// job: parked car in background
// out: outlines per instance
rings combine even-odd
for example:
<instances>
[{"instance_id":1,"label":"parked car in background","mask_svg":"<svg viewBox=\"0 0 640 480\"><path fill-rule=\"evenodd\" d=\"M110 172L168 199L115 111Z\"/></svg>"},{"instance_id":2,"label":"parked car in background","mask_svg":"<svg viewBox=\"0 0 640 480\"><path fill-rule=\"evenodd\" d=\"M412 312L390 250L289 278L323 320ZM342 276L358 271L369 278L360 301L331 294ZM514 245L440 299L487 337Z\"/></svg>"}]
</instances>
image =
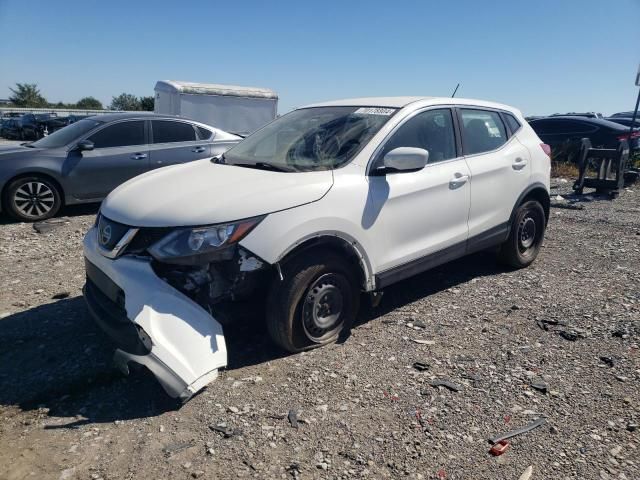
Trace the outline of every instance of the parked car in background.
<instances>
[{"instance_id":1,"label":"parked car in background","mask_svg":"<svg viewBox=\"0 0 640 480\"><path fill-rule=\"evenodd\" d=\"M83 119L91 117L95 115L80 115L72 114L65 118L67 119L67 124L71 124Z\"/></svg>"},{"instance_id":2,"label":"parked car in background","mask_svg":"<svg viewBox=\"0 0 640 480\"><path fill-rule=\"evenodd\" d=\"M244 298L253 302L261 288L267 288L266 328L274 342L288 351L299 352L335 341L356 319L362 291L376 296L387 286L474 251L496 248L502 262L517 269L531 265L540 251L549 213L549 151L515 108L489 102L451 98L392 97L356 99L328 102L294 110L247 137L213 162L203 161L149 172L118 188L103 202L96 225L85 235L84 248L87 281L84 292L91 313L117 344L116 361L126 371L128 362L140 363L152 371L170 395L186 400L215 378L228 359L220 320L225 304Z\"/></svg>"},{"instance_id":3,"label":"parked car in background","mask_svg":"<svg viewBox=\"0 0 640 480\"><path fill-rule=\"evenodd\" d=\"M21 125L18 118L12 117L7 117L2 119L0 123L0 137L13 140L20 140Z\"/></svg>"},{"instance_id":4,"label":"parked car in background","mask_svg":"<svg viewBox=\"0 0 640 480\"><path fill-rule=\"evenodd\" d=\"M630 136L629 127L603 119L573 116L552 116L529 121L529 124L542 140L551 147L554 160L576 162L582 138L589 138L593 147L610 148L617 148L619 141L623 139L629 140L631 150L639 149L638 141L640 137L640 131L636 130Z\"/></svg>"},{"instance_id":5,"label":"parked car in background","mask_svg":"<svg viewBox=\"0 0 640 480\"><path fill-rule=\"evenodd\" d=\"M566 113L557 113L550 115L551 117L562 116L577 116L591 118L603 118L603 115L601 113L593 112L586 112L582 113L574 112L570 112Z\"/></svg>"},{"instance_id":6,"label":"parked car in background","mask_svg":"<svg viewBox=\"0 0 640 480\"><path fill-rule=\"evenodd\" d=\"M24 136L24 139L39 139L50 133L67 125L66 117L59 117L54 113L42 113L38 114L26 114L21 117L21 121L23 126L23 130L31 130L35 132L35 138L32 136Z\"/></svg>"},{"instance_id":7,"label":"parked car in background","mask_svg":"<svg viewBox=\"0 0 640 480\"><path fill-rule=\"evenodd\" d=\"M185 119L148 113L134 114L123 113L102 115L81 120L63 128L37 141L16 146L0 147L0 208L19 220L30 221L41 220L55 215L62 205L98 202L117 186L135 176L155 168L187 162L219 155L241 139L236 136L206 125Z\"/></svg>"},{"instance_id":8,"label":"parked car in background","mask_svg":"<svg viewBox=\"0 0 640 480\"><path fill-rule=\"evenodd\" d=\"M628 111L624 112L620 112L612 114L611 117L625 117L629 118L633 117L634 111Z\"/></svg>"}]
</instances>

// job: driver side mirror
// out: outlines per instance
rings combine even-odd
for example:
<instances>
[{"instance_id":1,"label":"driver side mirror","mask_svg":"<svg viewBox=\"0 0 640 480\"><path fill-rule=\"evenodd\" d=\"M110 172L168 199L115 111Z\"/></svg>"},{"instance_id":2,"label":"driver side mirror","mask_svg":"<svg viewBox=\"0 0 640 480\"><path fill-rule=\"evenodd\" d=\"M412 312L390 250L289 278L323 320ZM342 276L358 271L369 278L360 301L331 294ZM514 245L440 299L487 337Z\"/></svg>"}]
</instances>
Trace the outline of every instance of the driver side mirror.
<instances>
[{"instance_id":1,"label":"driver side mirror","mask_svg":"<svg viewBox=\"0 0 640 480\"><path fill-rule=\"evenodd\" d=\"M78 142L75 148L79 151L89 151L94 149L94 143L88 140L83 140L79 142Z\"/></svg>"},{"instance_id":2,"label":"driver side mirror","mask_svg":"<svg viewBox=\"0 0 640 480\"><path fill-rule=\"evenodd\" d=\"M428 161L429 156L429 152L424 149L412 147L398 147L388 152L383 159L383 165L385 170L398 171L398 172L407 171L414 171L419 170L425 167Z\"/></svg>"}]
</instances>

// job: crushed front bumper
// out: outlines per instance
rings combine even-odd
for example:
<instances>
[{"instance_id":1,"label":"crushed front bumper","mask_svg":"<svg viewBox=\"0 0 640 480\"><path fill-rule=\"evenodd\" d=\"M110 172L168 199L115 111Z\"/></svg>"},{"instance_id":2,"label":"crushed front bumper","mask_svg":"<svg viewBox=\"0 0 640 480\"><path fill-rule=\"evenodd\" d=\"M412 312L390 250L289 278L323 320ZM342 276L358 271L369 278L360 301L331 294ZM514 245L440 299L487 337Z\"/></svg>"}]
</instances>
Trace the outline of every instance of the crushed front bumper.
<instances>
[{"instance_id":1,"label":"crushed front bumper","mask_svg":"<svg viewBox=\"0 0 640 480\"><path fill-rule=\"evenodd\" d=\"M84 251L87 274L87 282L84 289L87 305L94 319L119 347L114 356L115 363L127 374L129 361L141 364L151 371L169 395L185 401L217 377L218 369L227 365L227 353L222 327L212 316L199 305L165 282L154 273L149 260L139 257L125 256L110 260L99 253L95 226L87 234L84 240Z\"/></svg>"}]
</instances>

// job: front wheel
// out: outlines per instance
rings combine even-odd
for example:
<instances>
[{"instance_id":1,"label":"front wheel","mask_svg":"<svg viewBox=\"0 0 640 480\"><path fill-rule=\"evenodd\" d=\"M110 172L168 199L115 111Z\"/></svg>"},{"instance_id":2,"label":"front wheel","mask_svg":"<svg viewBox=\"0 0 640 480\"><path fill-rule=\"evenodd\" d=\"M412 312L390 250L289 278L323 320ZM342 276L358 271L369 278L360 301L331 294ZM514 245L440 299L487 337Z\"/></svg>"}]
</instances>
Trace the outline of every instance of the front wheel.
<instances>
[{"instance_id":1,"label":"front wheel","mask_svg":"<svg viewBox=\"0 0 640 480\"><path fill-rule=\"evenodd\" d=\"M529 266L537 257L543 241L546 224L546 218L544 210L542 206L538 201L530 200L519 206L515 213L508 239L502 245L499 252L499 258L501 262L514 268L523 268Z\"/></svg>"},{"instance_id":2,"label":"front wheel","mask_svg":"<svg viewBox=\"0 0 640 480\"><path fill-rule=\"evenodd\" d=\"M48 179L38 176L30 176L16 179L9 184L4 200L4 204L9 214L19 220L28 222L39 221L52 217L57 213L61 206L62 202L61 194L56 185Z\"/></svg>"},{"instance_id":3,"label":"front wheel","mask_svg":"<svg viewBox=\"0 0 640 480\"><path fill-rule=\"evenodd\" d=\"M328 250L301 255L283 268L284 280L275 279L270 291L267 303L267 325L270 336L279 346L291 352L298 352L318 347L335 341L343 330L350 327L357 314L360 295L357 279L348 262Z\"/></svg>"}]
</instances>

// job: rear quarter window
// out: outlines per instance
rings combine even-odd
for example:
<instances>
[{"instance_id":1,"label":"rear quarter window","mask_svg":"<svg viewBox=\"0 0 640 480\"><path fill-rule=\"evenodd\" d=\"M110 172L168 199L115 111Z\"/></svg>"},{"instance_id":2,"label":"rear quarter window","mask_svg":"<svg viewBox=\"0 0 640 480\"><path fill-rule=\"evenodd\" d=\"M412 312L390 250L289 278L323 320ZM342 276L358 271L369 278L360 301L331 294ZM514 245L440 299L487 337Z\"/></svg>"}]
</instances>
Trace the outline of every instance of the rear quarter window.
<instances>
[{"instance_id":1,"label":"rear quarter window","mask_svg":"<svg viewBox=\"0 0 640 480\"><path fill-rule=\"evenodd\" d=\"M515 133L520 129L521 125L519 121L512 115L508 113L503 113L504 120L510 131L511 135Z\"/></svg>"},{"instance_id":2,"label":"rear quarter window","mask_svg":"<svg viewBox=\"0 0 640 480\"><path fill-rule=\"evenodd\" d=\"M206 140L210 139L212 135L211 131L205 128L198 126L196 126L200 140Z\"/></svg>"}]
</instances>

